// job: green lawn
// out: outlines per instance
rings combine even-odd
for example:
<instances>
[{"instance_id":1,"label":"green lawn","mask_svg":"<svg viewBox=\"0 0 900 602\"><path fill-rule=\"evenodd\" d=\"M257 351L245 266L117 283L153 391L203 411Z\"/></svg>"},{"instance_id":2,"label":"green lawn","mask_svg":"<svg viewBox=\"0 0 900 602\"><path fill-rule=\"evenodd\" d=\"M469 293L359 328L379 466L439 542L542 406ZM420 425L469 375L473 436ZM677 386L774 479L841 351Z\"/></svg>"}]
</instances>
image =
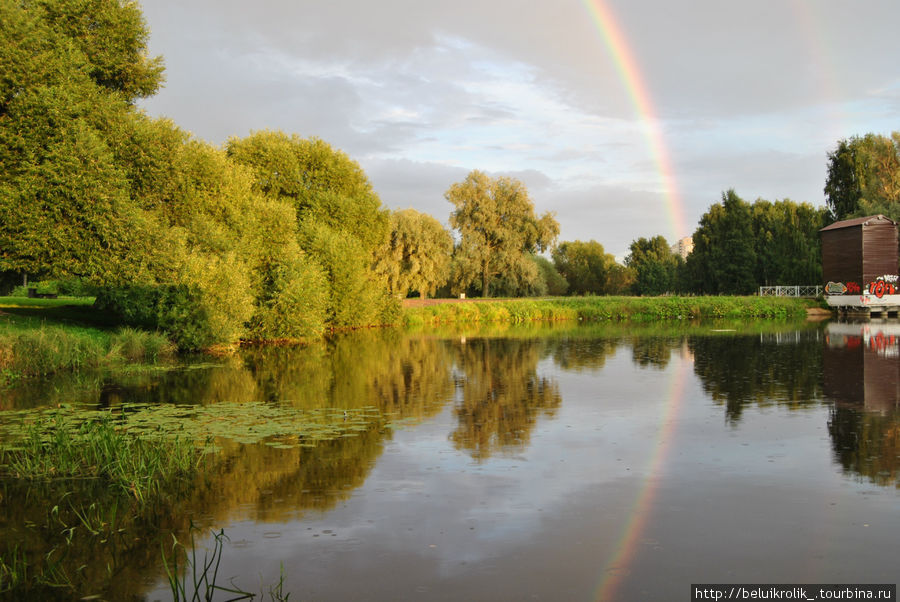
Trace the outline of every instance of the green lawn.
<instances>
[{"instance_id":1,"label":"green lawn","mask_svg":"<svg viewBox=\"0 0 900 602\"><path fill-rule=\"evenodd\" d=\"M114 318L93 309L94 297L62 297L55 299L46 299L22 297L0 297L0 332L9 332L13 330L36 328L45 325L56 325L75 329L102 330L110 330L119 326Z\"/></svg>"}]
</instances>

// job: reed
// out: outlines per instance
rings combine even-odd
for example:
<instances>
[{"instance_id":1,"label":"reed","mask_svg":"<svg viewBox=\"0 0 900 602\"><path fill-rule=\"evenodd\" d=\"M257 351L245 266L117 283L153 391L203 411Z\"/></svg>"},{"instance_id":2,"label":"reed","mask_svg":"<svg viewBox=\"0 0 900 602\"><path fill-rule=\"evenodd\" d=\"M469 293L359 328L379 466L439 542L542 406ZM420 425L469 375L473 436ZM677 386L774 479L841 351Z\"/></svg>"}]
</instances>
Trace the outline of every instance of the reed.
<instances>
[{"instance_id":1,"label":"reed","mask_svg":"<svg viewBox=\"0 0 900 602\"><path fill-rule=\"evenodd\" d=\"M141 501L165 491L174 480L191 477L197 469L202 457L201 451L191 440L183 438L156 438L117 429L111 415L106 413L98 419L74 423L61 415L39 418L25 427L24 437L13 447L0 450L0 475L32 480L63 479L101 479L109 485Z\"/></svg>"},{"instance_id":2,"label":"reed","mask_svg":"<svg viewBox=\"0 0 900 602\"><path fill-rule=\"evenodd\" d=\"M0 375L5 374L7 380L17 377L41 376L59 372L116 367L133 363L155 363L174 356L175 346L162 334L125 328L112 333L96 329L44 325L37 327L6 327L0 334Z\"/></svg>"},{"instance_id":3,"label":"reed","mask_svg":"<svg viewBox=\"0 0 900 602\"><path fill-rule=\"evenodd\" d=\"M573 320L590 321L627 321L640 322L666 320L730 319L785 319L805 316L806 308L815 304L812 300L783 298L718 296L714 297L667 297L579 297L497 300L483 300L447 303L421 307L411 307L404 310L402 320L406 326L464 323L512 322Z\"/></svg>"},{"instance_id":4,"label":"reed","mask_svg":"<svg viewBox=\"0 0 900 602\"><path fill-rule=\"evenodd\" d=\"M229 596L229 601L248 600L255 600L258 595L241 589L234 585L227 587L218 582L218 572L225 543L228 539L223 530L212 531L213 541L213 550L204 549L202 561L199 557L194 534L198 529L192 522L190 526L190 550L173 535L171 555L167 554L165 548L162 549L162 559L174 602L211 602L219 592ZM282 563L279 582L269 588L269 598L274 602L286 602L291 595L284 593L284 569Z\"/></svg>"}]
</instances>

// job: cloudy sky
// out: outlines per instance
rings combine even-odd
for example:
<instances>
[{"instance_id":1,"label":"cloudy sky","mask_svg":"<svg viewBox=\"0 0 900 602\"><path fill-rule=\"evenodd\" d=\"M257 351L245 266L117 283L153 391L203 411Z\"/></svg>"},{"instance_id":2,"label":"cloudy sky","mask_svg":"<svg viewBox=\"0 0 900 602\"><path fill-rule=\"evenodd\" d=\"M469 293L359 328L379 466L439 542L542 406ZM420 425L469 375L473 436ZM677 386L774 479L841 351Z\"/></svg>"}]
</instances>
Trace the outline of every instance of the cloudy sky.
<instances>
[{"instance_id":1,"label":"cloudy sky","mask_svg":"<svg viewBox=\"0 0 900 602\"><path fill-rule=\"evenodd\" d=\"M361 163L384 204L393 209L413 207L446 222L451 208L443 193L473 169L516 177L526 184L538 212L556 211L563 240L596 240L621 259L633 239L661 234L671 242L694 231L701 215L731 187L745 200L786 198L822 205L827 154L842 137L900 130L900 2L859 0L684 0L378 0L183 0L140 0L150 31L150 54L164 56L167 82L158 94L141 105L150 115L167 116L196 136L215 144L267 128L323 139Z\"/></svg>"}]
</instances>

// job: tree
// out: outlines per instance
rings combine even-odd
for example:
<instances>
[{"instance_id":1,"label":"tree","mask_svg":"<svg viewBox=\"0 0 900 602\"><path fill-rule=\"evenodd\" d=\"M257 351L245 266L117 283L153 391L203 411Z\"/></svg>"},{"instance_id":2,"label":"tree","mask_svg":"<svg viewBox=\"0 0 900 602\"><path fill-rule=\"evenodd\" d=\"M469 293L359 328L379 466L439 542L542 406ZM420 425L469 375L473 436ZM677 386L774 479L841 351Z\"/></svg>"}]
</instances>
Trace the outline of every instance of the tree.
<instances>
[{"instance_id":1,"label":"tree","mask_svg":"<svg viewBox=\"0 0 900 602\"><path fill-rule=\"evenodd\" d=\"M252 168L255 176L254 189L268 197L289 201L295 208L299 222L311 221L347 232L359 240L364 248L373 254L384 242L390 230L388 211L383 208L365 173L356 161L317 138L306 139L276 131L260 131L242 139L230 138L226 146L226 152L233 161Z\"/></svg>"},{"instance_id":2,"label":"tree","mask_svg":"<svg viewBox=\"0 0 900 602\"><path fill-rule=\"evenodd\" d=\"M826 199L833 219L838 220L850 217L883 213L895 219L900 217L900 132L893 132L890 138L870 133L862 137L855 136L849 139L840 140L836 149L828 154L829 162L825 189Z\"/></svg>"},{"instance_id":3,"label":"tree","mask_svg":"<svg viewBox=\"0 0 900 602\"><path fill-rule=\"evenodd\" d=\"M680 255L674 254L665 238L661 236L656 236L650 239L642 237L632 242L629 248L630 252L624 263L634 271L635 280L631 290L637 295L659 295L676 290L677 274L682 259Z\"/></svg>"},{"instance_id":4,"label":"tree","mask_svg":"<svg viewBox=\"0 0 900 602\"><path fill-rule=\"evenodd\" d=\"M433 295L435 291L447 281L453 247L452 236L435 218L412 209L408 209L391 213L391 235L379 253L377 268L387 279L390 292L404 298L411 291L417 291L422 298Z\"/></svg>"},{"instance_id":5,"label":"tree","mask_svg":"<svg viewBox=\"0 0 900 602\"><path fill-rule=\"evenodd\" d=\"M691 287L698 292L717 294L749 294L756 288L756 254L751 207L732 190L722 193L722 202L714 204L701 218L699 227L693 235L694 249L687 259L686 269L695 277Z\"/></svg>"},{"instance_id":6,"label":"tree","mask_svg":"<svg viewBox=\"0 0 900 602\"><path fill-rule=\"evenodd\" d=\"M821 281L821 256L819 230L826 224L827 210L823 208L818 209L807 203L798 204L787 199L774 202L758 199L752 206L753 229L757 256L756 279L757 285L764 286L783 284L813 284Z\"/></svg>"},{"instance_id":7,"label":"tree","mask_svg":"<svg viewBox=\"0 0 900 602\"><path fill-rule=\"evenodd\" d=\"M116 163L113 150L115 126L138 115L128 103L135 97L155 90L161 78L161 64L142 55L146 31L136 6L115 1L80 2L76 0L47 2L0 2L0 136L0 271L17 271L35 274L87 277L96 281L134 279L135 249L139 248L146 220L130 198L128 181ZM131 50L113 60L112 37Z\"/></svg>"},{"instance_id":8,"label":"tree","mask_svg":"<svg viewBox=\"0 0 900 602\"><path fill-rule=\"evenodd\" d=\"M862 195L861 189L857 172L856 149L856 143L840 140L836 149L828 154L828 172L824 190L827 203L834 221L845 219L859 208L859 201Z\"/></svg>"},{"instance_id":9,"label":"tree","mask_svg":"<svg viewBox=\"0 0 900 602\"><path fill-rule=\"evenodd\" d=\"M609 294L621 292L620 288L624 280L619 274L615 279L611 279L616 265L614 255L605 252L603 246L598 242L592 240L587 242L575 241L560 243L552 252L553 261L556 268L569 284L569 293L574 294Z\"/></svg>"},{"instance_id":10,"label":"tree","mask_svg":"<svg viewBox=\"0 0 900 602\"><path fill-rule=\"evenodd\" d=\"M385 321L400 304L389 296L387 280L375 270L379 250L384 247L390 234L390 217L360 166L346 155L319 139L305 139L280 132L262 131L243 139L231 138L226 145L227 155L234 163L248 167L252 173L252 190L268 199L289 204L293 208L298 230L297 237L301 249L324 270L328 286L327 321L332 326L344 327L366 325Z\"/></svg>"},{"instance_id":11,"label":"tree","mask_svg":"<svg viewBox=\"0 0 900 602\"><path fill-rule=\"evenodd\" d=\"M607 279L606 292L610 295L621 295L626 293L633 287L635 280L635 274L633 269L614 262L610 267L607 274Z\"/></svg>"},{"instance_id":12,"label":"tree","mask_svg":"<svg viewBox=\"0 0 900 602\"><path fill-rule=\"evenodd\" d=\"M539 278L537 267L528 254L548 249L558 237L559 226L553 214L548 212L538 218L534 212L534 206L524 185L516 179L505 177L492 178L482 172L476 170L469 173L464 181L453 184L444 195L456 207L450 217L450 225L460 232L460 242L454 253L455 265L456 287L464 290L478 277L482 296L490 296L492 283L502 275L507 287L535 281Z\"/></svg>"},{"instance_id":13,"label":"tree","mask_svg":"<svg viewBox=\"0 0 900 602\"><path fill-rule=\"evenodd\" d=\"M857 215L861 216L882 213L894 219L900 219L900 132L894 132L890 138L867 133L857 153L857 161L859 165L861 196Z\"/></svg>"},{"instance_id":14,"label":"tree","mask_svg":"<svg viewBox=\"0 0 900 602\"><path fill-rule=\"evenodd\" d=\"M543 294L547 294L553 296L561 296L567 293L569 287L568 283L565 279L559 272L551 261L540 255L534 255L534 259L541 274L545 290Z\"/></svg>"},{"instance_id":15,"label":"tree","mask_svg":"<svg viewBox=\"0 0 900 602\"><path fill-rule=\"evenodd\" d=\"M161 57L148 57L147 52L148 30L139 6L136 2L124 0L36 0L25 4L28 10L40 12L42 20L56 33L64 35L82 53L90 66L88 74L97 85L120 94L129 102L155 94L163 82L163 66Z\"/></svg>"}]
</instances>

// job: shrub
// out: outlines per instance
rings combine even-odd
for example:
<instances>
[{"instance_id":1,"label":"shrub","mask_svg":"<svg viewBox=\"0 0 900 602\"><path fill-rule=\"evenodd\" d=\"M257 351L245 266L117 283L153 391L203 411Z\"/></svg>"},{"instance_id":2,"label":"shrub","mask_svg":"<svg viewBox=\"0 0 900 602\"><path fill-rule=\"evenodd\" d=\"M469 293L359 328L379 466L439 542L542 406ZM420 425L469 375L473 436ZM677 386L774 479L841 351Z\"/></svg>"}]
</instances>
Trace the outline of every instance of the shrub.
<instances>
[{"instance_id":1,"label":"shrub","mask_svg":"<svg viewBox=\"0 0 900 602\"><path fill-rule=\"evenodd\" d=\"M324 332L326 311L328 299L328 287L324 272L314 261L299 253L295 256L275 261L263 269L262 291L257 299L255 311L250 321L250 336L256 339L298 338L319 336Z\"/></svg>"},{"instance_id":2,"label":"shrub","mask_svg":"<svg viewBox=\"0 0 900 602\"><path fill-rule=\"evenodd\" d=\"M383 298L387 293L386 286L377 279L371 271L371 257L358 239L347 232L336 230L324 224L311 222L303 225L304 248L319 261L324 269L329 287L329 294L327 306L327 322L334 327L352 327L376 324L383 309Z\"/></svg>"}]
</instances>

